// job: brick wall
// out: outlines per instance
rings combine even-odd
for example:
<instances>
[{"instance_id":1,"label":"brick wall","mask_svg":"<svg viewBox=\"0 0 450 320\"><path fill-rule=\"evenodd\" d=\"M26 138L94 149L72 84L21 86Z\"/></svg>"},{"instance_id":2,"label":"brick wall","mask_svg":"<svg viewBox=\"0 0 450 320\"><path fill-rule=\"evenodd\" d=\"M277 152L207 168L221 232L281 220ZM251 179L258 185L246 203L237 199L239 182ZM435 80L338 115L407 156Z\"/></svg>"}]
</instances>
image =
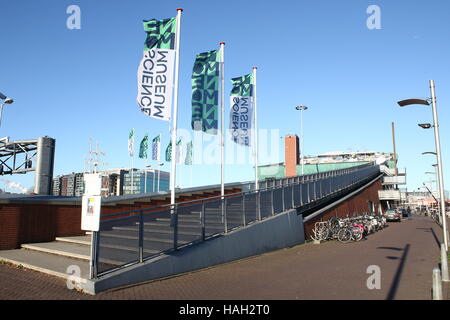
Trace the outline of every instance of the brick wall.
<instances>
[{"instance_id":1,"label":"brick wall","mask_svg":"<svg viewBox=\"0 0 450 320\"><path fill-rule=\"evenodd\" d=\"M364 212L368 212L369 208L368 205L368 201L372 202L379 206L381 205L378 196L378 190L382 190L381 180L378 180L370 186L352 197L332 208L320 215L309 221L304 224L305 229L305 233L306 239L310 239L315 223L322 220L325 221L329 220L332 216L341 217L351 216L354 214L359 214Z\"/></svg>"},{"instance_id":2,"label":"brick wall","mask_svg":"<svg viewBox=\"0 0 450 320\"><path fill-rule=\"evenodd\" d=\"M21 244L25 243L46 242L54 241L55 237L74 236L84 235L85 233L81 228L81 205L35 204L5 204L0 206L0 250L7 250L19 248ZM162 200L150 203L146 202L137 202L133 204L120 204L112 206L102 206L102 214L115 213L145 208L171 203L167 200ZM182 197L183 201L202 199L206 195L194 195L190 197ZM232 193L239 192L240 188L227 191L225 193ZM214 196L220 195L220 192L214 192L207 195Z\"/></svg>"}]
</instances>

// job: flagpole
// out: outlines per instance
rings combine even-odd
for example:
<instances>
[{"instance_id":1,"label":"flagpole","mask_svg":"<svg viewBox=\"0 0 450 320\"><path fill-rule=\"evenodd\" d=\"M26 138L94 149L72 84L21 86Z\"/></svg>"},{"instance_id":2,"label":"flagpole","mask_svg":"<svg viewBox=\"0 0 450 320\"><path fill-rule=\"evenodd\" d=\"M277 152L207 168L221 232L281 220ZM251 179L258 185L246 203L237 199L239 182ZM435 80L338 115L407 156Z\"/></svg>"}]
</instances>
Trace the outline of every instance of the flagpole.
<instances>
[{"instance_id":1,"label":"flagpole","mask_svg":"<svg viewBox=\"0 0 450 320\"><path fill-rule=\"evenodd\" d=\"M134 157L134 129L133 127L132 144L131 161L131 194L134 194L134 184L133 175Z\"/></svg>"},{"instance_id":2,"label":"flagpole","mask_svg":"<svg viewBox=\"0 0 450 320\"><path fill-rule=\"evenodd\" d=\"M253 91L254 113L254 128L255 132L254 139L254 151L255 171L255 190L259 190L258 175L258 128L257 107L257 77L256 73L257 67L253 67L253 78L254 84Z\"/></svg>"},{"instance_id":3,"label":"flagpole","mask_svg":"<svg viewBox=\"0 0 450 320\"><path fill-rule=\"evenodd\" d=\"M162 138L160 132L159 137L158 152L157 158L158 164L158 186L157 188L159 193L160 189L160 180L161 162L160 151Z\"/></svg>"},{"instance_id":4,"label":"flagpole","mask_svg":"<svg viewBox=\"0 0 450 320\"><path fill-rule=\"evenodd\" d=\"M180 35L181 13L183 9L177 7L177 16L175 50L175 69L174 92L174 107L171 132L172 149L171 152L171 172L170 177L171 199L171 205L175 205L175 196L176 174L176 158L175 160L176 152L177 126L178 92L179 68ZM173 210L170 212L173 213ZM174 207L171 208L174 209Z\"/></svg>"},{"instance_id":5,"label":"flagpole","mask_svg":"<svg viewBox=\"0 0 450 320\"><path fill-rule=\"evenodd\" d=\"M224 191L225 193L224 186L224 136L225 132L224 109L224 97L225 93L224 82L225 84L224 77L224 48L225 42L220 42L221 56L221 137L220 141L221 157L221 193L222 199L224 196Z\"/></svg>"}]
</instances>

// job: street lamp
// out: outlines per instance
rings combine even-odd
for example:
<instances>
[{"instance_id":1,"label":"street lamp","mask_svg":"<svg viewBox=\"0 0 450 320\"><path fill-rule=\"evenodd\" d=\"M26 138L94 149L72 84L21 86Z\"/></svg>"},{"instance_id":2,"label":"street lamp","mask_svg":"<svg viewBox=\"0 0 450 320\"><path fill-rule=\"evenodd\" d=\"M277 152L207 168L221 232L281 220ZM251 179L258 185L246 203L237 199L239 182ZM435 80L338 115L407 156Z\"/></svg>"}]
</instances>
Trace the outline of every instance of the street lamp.
<instances>
[{"instance_id":1,"label":"street lamp","mask_svg":"<svg viewBox=\"0 0 450 320\"><path fill-rule=\"evenodd\" d=\"M432 127L434 128L435 142L436 151L438 166L438 179L439 184L440 204L440 208L442 220L445 247L448 252L448 239L446 219L445 208L444 186L443 177L443 172L441 151L439 131L439 125L437 111L435 89L435 85L434 80L430 80L429 83L430 84L431 98L429 99L410 99L399 101L398 104L402 107L414 104L428 105L429 107L431 101L433 120L433 126L424 125L420 127L428 129Z\"/></svg>"},{"instance_id":2,"label":"street lamp","mask_svg":"<svg viewBox=\"0 0 450 320\"><path fill-rule=\"evenodd\" d=\"M9 98L4 95L0 92L0 99L4 101L0 104L0 126L1 124L2 114L4 105L7 104L11 104L15 101L11 98Z\"/></svg>"},{"instance_id":3,"label":"street lamp","mask_svg":"<svg viewBox=\"0 0 450 320\"><path fill-rule=\"evenodd\" d=\"M436 197L440 198L439 195L440 186L439 188L438 170L438 164L434 164L432 165L435 169L435 173L434 173L436 176ZM430 152L422 152L422 155L426 155L428 154L433 155L437 157L437 154L438 153L429 151Z\"/></svg>"},{"instance_id":4,"label":"street lamp","mask_svg":"<svg viewBox=\"0 0 450 320\"><path fill-rule=\"evenodd\" d=\"M424 129L429 129L433 126L432 125L428 123L423 123L425 124L418 124L418 126Z\"/></svg>"},{"instance_id":5,"label":"street lamp","mask_svg":"<svg viewBox=\"0 0 450 320\"><path fill-rule=\"evenodd\" d=\"M304 152L303 147L304 149L304 142L303 144L304 139L303 134L303 111L307 110L308 108L307 106L301 105L302 106L297 106L296 109L300 111L301 119L301 155L302 175L304 175Z\"/></svg>"}]
</instances>

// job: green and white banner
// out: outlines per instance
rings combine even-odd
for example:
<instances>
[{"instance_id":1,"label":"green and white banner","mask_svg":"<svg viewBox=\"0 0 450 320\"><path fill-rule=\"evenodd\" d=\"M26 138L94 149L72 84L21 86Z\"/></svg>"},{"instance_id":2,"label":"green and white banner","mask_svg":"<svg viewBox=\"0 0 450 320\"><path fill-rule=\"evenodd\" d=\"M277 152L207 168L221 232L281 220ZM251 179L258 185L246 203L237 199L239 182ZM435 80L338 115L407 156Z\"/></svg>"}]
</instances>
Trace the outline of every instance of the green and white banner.
<instances>
[{"instance_id":1,"label":"green and white banner","mask_svg":"<svg viewBox=\"0 0 450 320\"><path fill-rule=\"evenodd\" d=\"M142 140L140 144L139 158L143 159L147 159L148 153L148 134L146 134Z\"/></svg>"},{"instance_id":2,"label":"green and white banner","mask_svg":"<svg viewBox=\"0 0 450 320\"><path fill-rule=\"evenodd\" d=\"M130 131L129 135L128 144L128 150L130 157L133 157L134 155L134 128Z\"/></svg>"},{"instance_id":3,"label":"green and white banner","mask_svg":"<svg viewBox=\"0 0 450 320\"><path fill-rule=\"evenodd\" d=\"M160 161L160 147L161 135L159 135L153 139L152 142L152 160Z\"/></svg>"},{"instance_id":4,"label":"green and white banner","mask_svg":"<svg viewBox=\"0 0 450 320\"><path fill-rule=\"evenodd\" d=\"M144 31L148 34L144 46L144 53L138 69L138 89L137 102L142 112L151 117L162 120L170 120L173 90L173 81L175 66L175 44L176 18L168 18L170 19L144 21Z\"/></svg>"},{"instance_id":5,"label":"green and white banner","mask_svg":"<svg viewBox=\"0 0 450 320\"><path fill-rule=\"evenodd\" d=\"M191 119L192 130L201 131L211 134L217 134L218 128L218 113L219 91L219 78L220 54L220 49L197 54L193 69L192 78L192 121Z\"/></svg>"},{"instance_id":6,"label":"green and white banner","mask_svg":"<svg viewBox=\"0 0 450 320\"><path fill-rule=\"evenodd\" d=\"M244 76L231 79L232 87L230 98L230 124L229 128L231 135L232 141L240 145L247 146L251 146L251 135L253 119L253 74L249 74Z\"/></svg>"}]
</instances>

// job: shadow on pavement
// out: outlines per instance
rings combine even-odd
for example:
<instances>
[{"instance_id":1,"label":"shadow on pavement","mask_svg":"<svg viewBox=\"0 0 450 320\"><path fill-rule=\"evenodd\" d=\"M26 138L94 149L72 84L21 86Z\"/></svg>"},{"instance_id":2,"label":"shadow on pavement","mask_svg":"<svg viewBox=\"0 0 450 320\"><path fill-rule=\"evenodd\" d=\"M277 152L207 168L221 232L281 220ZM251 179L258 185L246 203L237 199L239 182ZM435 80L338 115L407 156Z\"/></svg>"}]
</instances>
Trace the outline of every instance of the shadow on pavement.
<instances>
[{"instance_id":1,"label":"shadow on pavement","mask_svg":"<svg viewBox=\"0 0 450 320\"><path fill-rule=\"evenodd\" d=\"M398 267L393 281L391 285L390 289L386 298L386 300L394 300L398 287L404 267L404 265L406 261L410 246L410 244L407 244L404 249L402 257L400 258L400 262ZM390 259L395 258L399 259L396 257L386 257Z\"/></svg>"},{"instance_id":2,"label":"shadow on pavement","mask_svg":"<svg viewBox=\"0 0 450 320\"><path fill-rule=\"evenodd\" d=\"M438 247L440 248L441 244L441 242L437 236L433 228L415 228L418 230L424 230L424 232L431 232Z\"/></svg>"},{"instance_id":3,"label":"shadow on pavement","mask_svg":"<svg viewBox=\"0 0 450 320\"><path fill-rule=\"evenodd\" d=\"M392 250L399 251L403 251L403 250L402 248L390 247L377 247L377 249L381 249Z\"/></svg>"}]
</instances>

